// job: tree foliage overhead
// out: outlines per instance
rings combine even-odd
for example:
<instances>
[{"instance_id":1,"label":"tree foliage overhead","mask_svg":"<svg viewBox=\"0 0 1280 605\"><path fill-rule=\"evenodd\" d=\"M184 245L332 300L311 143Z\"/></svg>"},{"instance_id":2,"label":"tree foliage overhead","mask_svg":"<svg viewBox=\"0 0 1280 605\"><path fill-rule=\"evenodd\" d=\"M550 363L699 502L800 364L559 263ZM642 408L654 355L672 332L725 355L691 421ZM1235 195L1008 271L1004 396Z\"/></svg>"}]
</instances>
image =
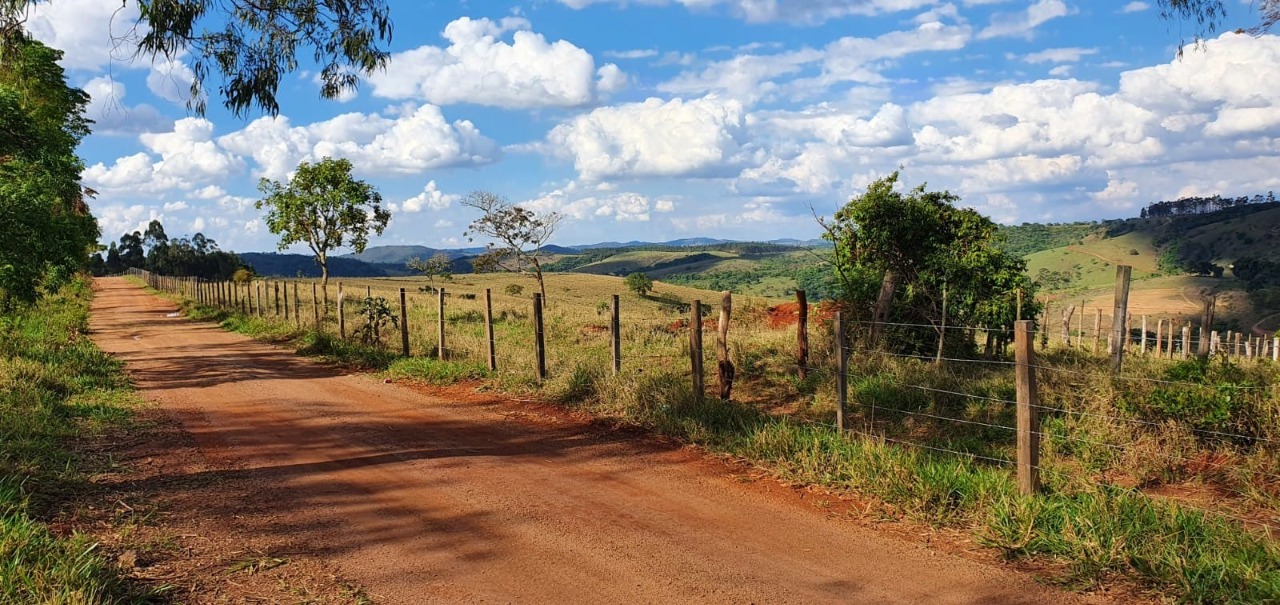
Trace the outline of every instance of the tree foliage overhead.
<instances>
[{"instance_id":1,"label":"tree foliage overhead","mask_svg":"<svg viewBox=\"0 0 1280 605\"><path fill-rule=\"evenodd\" d=\"M322 284L328 285L328 253L347 246L359 254L367 246L369 233L382 234L390 218L390 213L382 205L382 199L375 187L352 176L352 165L349 160L325 158L316 163L301 162L288 184L261 178L259 189L265 196L255 204L258 209L268 208L266 223L271 232L280 236L279 249L283 250L296 243L307 243L321 269Z\"/></svg>"},{"instance_id":2,"label":"tree foliage overhead","mask_svg":"<svg viewBox=\"0 0 1280 605\"><path fill-rule=\"evenodd\" d=\"M57 63L63 53L26 37L0 38L0 307L34 300L39 296L41 282L51 276L64 276L83 266L99 233L95 219L89 214L79 176L84 164L74 152L81 139L89 133L87 120L82 116L89 98L83 91L68 86L63 70Z\"/></svg>"},{"instance_id":3,"label":"tree foliage overhead","mask_svg":"<svg viewBox=\"0 0 1280 605\"><path fill-rule=\"evenodd\" d=\"M191 108L203 114L206 81L216 74L219 80L218 91L226 107L240 117L256 108L275 116L279 111L277 95L282 77L299 69L300 60L308 58L318 64L322 98L337 98L343 91L356 89L359 76L385 67L390 54L382 47L392 39L392 22L386 0L139 0L140 18L128 35L112 34L130 43L135 36L139 55L150 59L161 58L188 63L195 77L191 90ZM0 36L9 39L23 37L22 24L27 9L42 0L0 0Z\"/></svg>"},{"instance_id":4,"label":"tree foliage overhead","mask_svg":"<svg viewBox=\"0 0 1280 605\"><path fill-rule=\"evenodd\" d=\"M1227 15L1226 4L1221 0L1158 0L1160 15L1164 20L1193 25L1192 41L1197 44L1217 31ZM1280 0L1259 0L1241 6L1250 6L1259 12L1259 24L1243 30L1253 35L1259 35L1267 32L1280 22Z\"/></svg>"},{"instance_id":5,"label":"tree foliage overhead","mask_svg":"<svg viewBox=\"0 0 1280 605\"><path fill-rule=\"evenodd\" d=\"M927 352L936 342L936 330L941 328L944 290L946 294L946 324L1010 328L1017 315L1017 292L1023 292L1023 318L1035 318L1038 307L1034 300L1035 286L1026 274L1026 261L1005 251L996 224L974 210L953 206L960 198L948 192L930 192L922 185L904 193L896 188L900 176L896 172L870 184L864 194L853 199L829 220L823 220L824 238L834 244L832 264L846 304L856 319L870 320L887 292L890 303L884 320L891 323L936 326L932 329L890 329L892 347ZM949 340L957 347L966 346L961 338ZM886 287L892 275L893 287Z\"/></svg>"},{"instance_id":6,"label":"tree foliage overhead","mask_svg":"<svg viewBox=\"0 0 1280 605\"><path fill-rule=\"evenodd\" d=\"M512 204L503 196L485 191L473 191L461 204L481 211L482 216L473 221L464 235L471 240L477 235L496 240L486 244L487 251L472 262L477 272L503 270L524 272L531 271L538 282L541 295L546 301L546 293L543 275L544 246L548 243L558 227L562 218L560 214L553 212L541 214Z\"/></svg>"}]
</instances>

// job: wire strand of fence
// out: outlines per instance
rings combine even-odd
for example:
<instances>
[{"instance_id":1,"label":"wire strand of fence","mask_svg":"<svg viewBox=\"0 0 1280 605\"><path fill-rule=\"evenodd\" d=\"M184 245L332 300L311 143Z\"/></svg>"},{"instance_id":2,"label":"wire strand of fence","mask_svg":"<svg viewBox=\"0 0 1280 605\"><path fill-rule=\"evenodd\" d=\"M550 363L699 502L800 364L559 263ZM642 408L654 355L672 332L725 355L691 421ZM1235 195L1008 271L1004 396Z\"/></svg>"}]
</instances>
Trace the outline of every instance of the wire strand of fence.
<instances>
[{"instance_id":1,"label":"wire strand of fence","mask_svg":"<svg viewBox=\"0 0 1280 605\"><path fill-rule=\"evenodd\" d=\"M1031 406L1044 411L1058 412L1086 417L1093 417L1155 427L1167 427L1168 423L1104 414L1069 409L1061 407L1047 406L1043 404L1038 404ZM1180 426L1184 430L1196 434L1272 444L1280 443L1280 440L1263 437L1203 429L1192 427Z\"/></svg>"},{"instance_id":2,"label":"wire strand of fence","mask_svg":"<svg viewBox=\"0 0 1280 605\"><path fill-rule=\"evenodd\" d=\"M1018 428L1009 426L967 419L938 415L926 412L876 406L872 405L871 408L883 411L887 413L897 413L940 420L999 429L1016 432Z\"/></svg>"}]
</instances>

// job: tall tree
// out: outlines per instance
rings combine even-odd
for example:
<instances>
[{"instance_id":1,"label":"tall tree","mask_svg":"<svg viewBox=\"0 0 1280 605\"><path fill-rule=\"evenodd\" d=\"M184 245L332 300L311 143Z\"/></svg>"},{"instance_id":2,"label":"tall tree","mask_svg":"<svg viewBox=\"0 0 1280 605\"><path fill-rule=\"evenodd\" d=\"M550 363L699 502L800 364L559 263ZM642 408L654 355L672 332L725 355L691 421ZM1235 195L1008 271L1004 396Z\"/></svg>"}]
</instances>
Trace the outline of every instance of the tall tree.
<instances>
[{"instance_id":1,"label":"tall tree","mask_svg":"<svg viewBox=\"0 0 1280 605\"><path fill-rule=\"evenodd\" d=\"M321 269L323 285L327 288L329 273L327 260L330 252L347 246L359 253L365 250L370 232L381 235L390 219L390 214L382 205L382 199L375 187L352 176L352 164L347 159L333 159L327 157L316 163L301 162L288 184L265 179L260 180L259 189L265 197L255 203L258 209L268 209L266 223L271 232L280 236L278 246L281 251L296 243L307 243Z\"/></svg>"},{"instance_id":2,"label":"tall tree","mask_svg":"<svg viewBox=\"0 0 1280 605\"><path fill-rule=\"evenodd\" d=\"M63 53L24 37L10 39L0 38L0 307L36 300L42 280L48 275L66 275L85 264L100 232L83 199L87 192L80 185L81 162L74 150L89 130L83 115L89 97L82 91L68 86L62 69L57 62Z\"/></svg>"},{"instance_id":3,"label":"tall tree","mask_svg":"<svg viewBox=\"0 0 1280 605\"><path fill-rule=\"evenodd\" d=\"M129 31L109 33L127 43L136 41L138 54L147 59L164 58L187 63L195 76L191 88L191 108L203 114L206 82L214 74L221 80L218 90L226 107L241 117L256 108L273 115L278 113L277 89L284 76L299 69L300 61L308 55L318 66L323 98L335 98L357 86L360 74L369 74L385 66L390 54L381 46L390 42L393 28L386 0L138 0L140 18ZM23 26L28 8L44 0L4 0L0 2L0 38L14 39L24 36Z\"/></svg>"},{"instance_id":4,"label":"tall tree","mask_svg":"<svg viewBox=\"0 0 1280 605\"><path fill-rule=\"evenodd\" d=\"M461 204L481 211L482 216L473 221L464 235L471 241L478 235L497 241L486 243L487 252L472 262L477 272L498 269L522 272L531 271L538 283L540 292L545 302L546 296L542 262L545 257L543 248L554 234L563 216L554 212L540 214L512 204L503 196L486 191L473 191Z\"/></svg>"}]
</instances>

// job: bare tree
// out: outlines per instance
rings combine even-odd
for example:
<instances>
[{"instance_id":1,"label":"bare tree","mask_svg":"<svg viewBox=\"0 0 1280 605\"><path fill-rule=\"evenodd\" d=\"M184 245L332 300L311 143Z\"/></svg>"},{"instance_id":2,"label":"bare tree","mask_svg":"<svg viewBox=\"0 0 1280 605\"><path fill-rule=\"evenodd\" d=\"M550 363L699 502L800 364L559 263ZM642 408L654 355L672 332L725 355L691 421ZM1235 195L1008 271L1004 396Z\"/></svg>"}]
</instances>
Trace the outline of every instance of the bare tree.
<instances>
[{"instance_id":1,"label":"bare tree","mask_svg":"<svg viewBox=\"0 0 1280 605\"><path fill-rule=\"evenodd\" d=\"M537 281L542 298L547 300L542 265L545 253L542 249L554 234L563 217L556 212L538 213L512 204L503 196L487 191L477 190L469 194L461 204L481 211L482 216L471 223L464 235L472 242L475 236L486 237L496 241L488 243L486 252L473 262L476 271L506 270L524 273L531 272Z\"/></svg>"},{"instance_id":2,"label":"bare tree","mask_svg":"<svg viewBox=\"0 0 1280 605\"><path fill-rule=\"evenodd\" d=\"M434 278L439 277L448 282L452 277L452 259L445 252L438 252L426 260L416 257L409 259L406 265L408 269L418 272L429 280L430 285L434 288Z\"/></svg>"}]
</instances>

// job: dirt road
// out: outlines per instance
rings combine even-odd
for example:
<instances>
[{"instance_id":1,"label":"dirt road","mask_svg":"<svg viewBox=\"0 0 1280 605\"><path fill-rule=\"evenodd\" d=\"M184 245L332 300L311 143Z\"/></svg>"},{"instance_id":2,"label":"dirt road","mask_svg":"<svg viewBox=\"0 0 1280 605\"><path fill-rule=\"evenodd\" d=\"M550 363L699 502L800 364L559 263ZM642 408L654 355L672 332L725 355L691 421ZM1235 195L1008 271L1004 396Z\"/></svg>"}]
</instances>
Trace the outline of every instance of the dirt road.
<instances>
[{"instance_id":1,"label":"dirt road","mask_svg":"<svg viewBox=\"0 0 1280 605\"><path fill-rule=\"evenodd\" d=\"M144 395L183 425L224 487L247 498L204 502L201 514L247 536L277 534L357 580L377 603L1037 603L1077 601L1077 597L1038 584L1027 576L903 542L728 477L723 467L691 451L581 426L513 419L507 406L455 403L362 375L347 375L209 325L169 316L172 306L119 279L103 279L93 306L94 340L121 358Z\"/></svg>"}]
</instances>

